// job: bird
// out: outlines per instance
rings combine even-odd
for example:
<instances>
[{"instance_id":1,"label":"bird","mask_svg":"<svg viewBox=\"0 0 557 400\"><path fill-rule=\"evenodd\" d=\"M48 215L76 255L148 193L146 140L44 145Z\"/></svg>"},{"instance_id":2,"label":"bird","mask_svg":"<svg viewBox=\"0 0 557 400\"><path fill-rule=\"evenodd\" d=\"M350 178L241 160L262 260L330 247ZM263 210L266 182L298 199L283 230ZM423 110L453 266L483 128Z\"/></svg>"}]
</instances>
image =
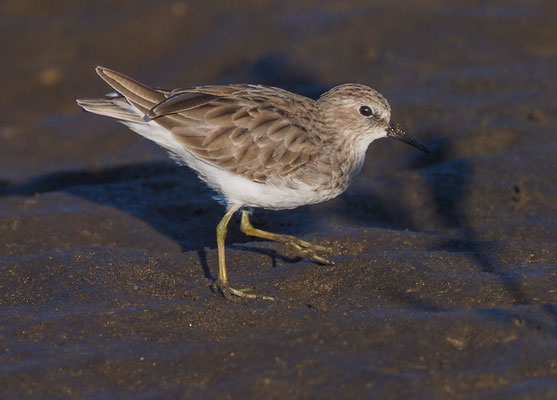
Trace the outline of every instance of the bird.
<instances>
[{"instance_id":1,"label":"bird","mask_svg":"<svg viewBox=\"0 0 557 400\"><path fill-rule=\"evenodd\" d=\"M323 202L338 196L350 186L363 167L367 148L374 140L387 137L401 141L428 153L427 148L391 121L391 107L383 95L366 85L349 83L336 86L324 93L316 100L278 88L259 84L205 85L181 89L167 90L150 87L114 70L98 66L95 71L114 91L101 98L76 99L78 105L88 112L113 118L133 131L165 148L173 160L194 170L202 181L218 193L218 200L225 205L226 211L216 228L218 267L217 289L226 299L235 300L239 298L275 300L272 296L250 293L252 289L237 288L230 286L225 259L225 241L228 223L234 214L241 211L241 231L247 235L279 242L291 246L303 255L321 264L332 264L320 254L333 252L331 248L314 244L289 235L268 232L255 228L249 220L250 210L254 208L281 210Z\"/></svg>"}]
</instances>

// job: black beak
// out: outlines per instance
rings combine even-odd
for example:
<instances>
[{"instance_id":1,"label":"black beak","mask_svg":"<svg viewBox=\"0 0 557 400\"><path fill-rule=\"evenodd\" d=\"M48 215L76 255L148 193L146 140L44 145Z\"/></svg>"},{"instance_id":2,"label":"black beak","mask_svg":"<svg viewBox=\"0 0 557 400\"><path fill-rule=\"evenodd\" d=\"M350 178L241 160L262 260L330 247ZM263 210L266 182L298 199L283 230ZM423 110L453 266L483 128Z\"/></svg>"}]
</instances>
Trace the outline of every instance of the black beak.
<instances>
[{"instance_id":1,"label":"black beak","mask_svg":"<svg viewBox=\"0 0 557 400\"><path fill-rule=\"evenodd\" d=\"M429 153L429 150L422 144L413 137L405 133L399 126L391 123L387 129L387 137L402 141L403 142L415 147L426 153Z\"/></svg>"}]
</instances>

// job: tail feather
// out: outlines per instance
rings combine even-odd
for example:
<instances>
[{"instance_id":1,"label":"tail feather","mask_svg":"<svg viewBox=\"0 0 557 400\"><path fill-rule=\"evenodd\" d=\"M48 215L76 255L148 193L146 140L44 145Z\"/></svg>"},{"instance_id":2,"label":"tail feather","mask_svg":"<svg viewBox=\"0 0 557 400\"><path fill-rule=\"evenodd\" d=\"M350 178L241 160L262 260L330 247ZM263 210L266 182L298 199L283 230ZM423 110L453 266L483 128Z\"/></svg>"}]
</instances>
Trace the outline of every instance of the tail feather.
<instances>
[{"instance_id":1,"label":"tail feather","mask_svg":"<svg viewBox=\"0 0 557 400\"><path fill-rule=\"evenodd\" d=\"M144 114L157 104L165 99L166 97L162 91L158 91L130 78L125 75L110 69L99 66L95 69L99 76L119 93L123 96L135 107Z\"/></svg>"},{"instance_id":2,"label":"tail feather","mask_svg":"<svg viewBox=\"0 0 557 400\"><path fill-rule=\"evenodd\" d=\"M153 89L118 72L103 67L97 66L96 71L101 78L116 90L116 93L110 94L103 98L78 99L77 104L85 110L93 113L110 117L123 121L138 123L145 123L144 116L149 110L162 101L166 99L167 91Z\"/></svg>"},{"instance_id":3,"label":"tail feather","mask_svg":"<svg viewBox=\"0 0 557 400\"><path fill-rule=\"evenodd\" d=\"M171 92L161 89L153 89L117 72L98 66L96 70L100 77L116 90L102 98L94 98L78 99L77 104L85 110L100 115L111 117L127 126L132 130L146 138L151 140L165 148L173 154L181 154L185 151L183 146L173 138L173 134L161 124L144 116L149 110L172 94ZM170 121L179 116L170 115L166 118Z\"/></svg>"},{"instance_id":4,"label":"tail feather","mask_svg":"<svg viewBox=\"0 0 557 400\"><path fill-rule=\"evenodd\" d=\"M104 97L106 98L77 99L77 104L85 110L96 114L111 117L122 121L137 122L145 122L138 112L134 110L132 106L122 97Z\"/></svg>"}]
</instances>

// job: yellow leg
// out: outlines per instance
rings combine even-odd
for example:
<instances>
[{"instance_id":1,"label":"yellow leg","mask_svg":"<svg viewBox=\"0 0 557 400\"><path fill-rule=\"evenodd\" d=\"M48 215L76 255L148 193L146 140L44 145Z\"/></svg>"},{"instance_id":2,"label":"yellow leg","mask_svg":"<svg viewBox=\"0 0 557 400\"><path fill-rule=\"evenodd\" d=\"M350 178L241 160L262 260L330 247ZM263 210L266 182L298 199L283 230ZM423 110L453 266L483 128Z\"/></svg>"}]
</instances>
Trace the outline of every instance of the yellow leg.
<instances>
[{"instance_id":1,"label":"yellow leg","mask_svg":"<svg viewBox=\"0 0 557 400\"><path fill-rule=\"evenodd\" d=\"M235 289L229 286L226 268L225 257L225 240L227 232L227 226L236 209L231 209L226 213L217 226L216 233L217 231L217 245L219 268L219 273L217 282L217 286L224 296L228 299L233 300L233 295L240 297L254 299L274 300L274 298L269 296L264 296L246 293L250 289Z\"/></svg>"},{"instance_id":2,"label":"yellow leg","mask_svg":"<svg viewBox=\"0 0 557 400\"><path fill-rule=\"evenodd\" d=\"M249 213L246 209L242 211L241 225L241 229L246 235L258 237L276 241L292 247L305 256L324 264L332 264L334 263L316 254L317 251L328 252L332 252L331 248L313 244L289 235L277 234L261 230L258 229L252 226L249 220Z\"/></svg>"}]
</instances>

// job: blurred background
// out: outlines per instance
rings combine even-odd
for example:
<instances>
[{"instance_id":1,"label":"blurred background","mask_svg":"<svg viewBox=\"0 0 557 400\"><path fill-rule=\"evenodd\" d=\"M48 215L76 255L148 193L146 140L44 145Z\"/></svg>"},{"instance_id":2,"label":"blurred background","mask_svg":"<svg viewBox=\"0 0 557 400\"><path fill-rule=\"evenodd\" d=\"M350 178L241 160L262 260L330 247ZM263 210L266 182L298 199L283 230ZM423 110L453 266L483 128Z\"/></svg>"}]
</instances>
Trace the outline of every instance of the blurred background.
<instances>
[{"instance_id":1,"label":"blurred background","mask_svg":"<svg viewBox=\"0 0 557 400\"><path fill-rule=\"evenodd\" d=\"M378 396L384 398L531 398L556 398L557 355L557 136L557 3L551 0L365 1L175 1L119 0L74 1L4 0L0 2L0 34L3 40L0 79L0 312L0 386L10 397L124 395L182 396L314 397L325 392L334 397ZM216 273L215 226L224 211L190 170L173 165L163 150L113 121L81 112L74 99L101 96L112 90L93 71L97 64L114 69L154 87L169 88L240 82L273 85L315 98L334 85L350 82L367 84L384 94L393 108L393 119L432 150L428 156L398 142L383 140L372 143L362 175L346 193L331 202L284 212L255 212L253 224L264 229L294 234L337 247L334 266L324 267L301 260L280 246L244 237L232 223L228 244L232 280L286 300L275 304L230 304L209 290Z\"/></svg>"}]
</instances>

